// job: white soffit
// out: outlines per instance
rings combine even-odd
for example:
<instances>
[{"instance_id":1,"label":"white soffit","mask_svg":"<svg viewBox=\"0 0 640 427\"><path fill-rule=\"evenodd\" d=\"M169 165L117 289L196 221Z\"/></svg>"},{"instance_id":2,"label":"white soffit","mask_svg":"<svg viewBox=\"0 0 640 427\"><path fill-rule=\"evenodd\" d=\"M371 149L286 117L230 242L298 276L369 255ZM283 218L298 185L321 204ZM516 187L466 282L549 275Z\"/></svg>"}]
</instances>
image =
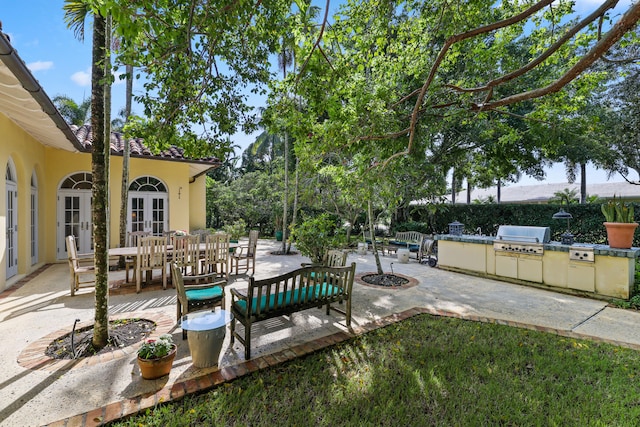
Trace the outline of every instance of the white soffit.
<instances>
[{"instance_id":1,"label":"white soffit","mask_svg":"<svg viewBox=\"0 0 640 427\"><path fill-rule=\"evenodd\" d=\"M56 148L74 152L78 151L57 126L48 114L43 111L40 105L22 85L19 81L2 61L0 61L0 113L5 115L38 141L44 145Z\"/></svg>"}]
</instances>

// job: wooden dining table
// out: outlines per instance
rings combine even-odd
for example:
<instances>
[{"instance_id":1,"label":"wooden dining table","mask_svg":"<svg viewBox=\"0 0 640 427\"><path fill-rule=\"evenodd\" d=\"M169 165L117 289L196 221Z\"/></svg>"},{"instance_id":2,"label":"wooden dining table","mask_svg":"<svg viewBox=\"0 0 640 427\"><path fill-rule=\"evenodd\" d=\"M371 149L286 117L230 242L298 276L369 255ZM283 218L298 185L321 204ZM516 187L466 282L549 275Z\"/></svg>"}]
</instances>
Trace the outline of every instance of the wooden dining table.
<instances>
[{"instance_id":1,"label":"wooden dining table","mask_svg":"<svg viewBox=\"0 0 640 427\"><path fill-rule=\"evenodd\" d=\"M131 247L124 247L110 248L108 251L108 257L117 257L121 256L128 257L133 257L137 256L137 249L136 245ZM206 243L199 243L199 250L202 254L206 249ZM167 245L167 255L171 255L173 252L173 245ZM237 243L230 243L228 248L233 249L240 245Z\"/></svg>"},{"instance_id":2,"label":"wooden dining table","mask_svg":"<svg viewBox=\"0 0 640 427\"><path fill-rule=\"evenodd\" d=\"M130 247L124 247L110 248L108 251L108 255L110 258L121 257L127 257L136 258L138 255L138 249L135 245ZM170 257L173 253L173 245L166 245L167 253L167 262L171 261ZM206 243L199 243L199 250L202 255L206 250ZM234 249L240 245L237 243L229 243L229 249Z\"/></svg>"}]
</instances>

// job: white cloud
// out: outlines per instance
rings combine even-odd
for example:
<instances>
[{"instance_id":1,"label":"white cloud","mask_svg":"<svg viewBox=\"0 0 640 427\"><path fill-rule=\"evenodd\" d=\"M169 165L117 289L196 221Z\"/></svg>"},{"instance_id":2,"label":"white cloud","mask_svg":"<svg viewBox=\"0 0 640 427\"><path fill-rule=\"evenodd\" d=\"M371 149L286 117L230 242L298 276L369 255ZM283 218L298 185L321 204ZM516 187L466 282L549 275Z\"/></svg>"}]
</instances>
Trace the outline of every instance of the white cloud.
<instances>
[{"instance_id":1,"label":"white cloud","mask_svg":"<svg viewBox=\"0 0 640 427\"><path fill-rule=\"evenodd\" d=\"M41 71L43 70L47 70L53 68L54 63L51 61L38 61L27 64L27 67L33 72Z\"/></svg>"},{"instance_id":2,"label":"white cloud","mask_svg":"<svg viewBox=\"0 0 640 427\"><path fill-rule=\"evenodd\" d=\"M71 80L80 86L90 86L91 84L91 68L89 68L85 71L79 71L75 73L71 76Z\"/></svg>"}]
</instances>

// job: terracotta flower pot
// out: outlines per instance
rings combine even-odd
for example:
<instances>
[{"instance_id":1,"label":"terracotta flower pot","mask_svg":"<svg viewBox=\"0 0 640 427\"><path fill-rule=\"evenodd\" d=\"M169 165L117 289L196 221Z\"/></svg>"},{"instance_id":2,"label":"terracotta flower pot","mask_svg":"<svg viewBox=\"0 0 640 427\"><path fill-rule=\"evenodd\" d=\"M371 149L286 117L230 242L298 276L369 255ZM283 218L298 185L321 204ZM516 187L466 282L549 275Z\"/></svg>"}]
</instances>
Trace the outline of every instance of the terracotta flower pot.
<instances>
[{"instance_id":1,"label":"terracotta flower pot","mask_svg":"<svg viewBox=\"0 0 640 427\"><path fill-rule=\"evenodd\" d=\"M156 379L169 374L172 367L172 364L177 352L177 346L174 345L172 351L167 355L163 357L155 359L143 359L138 356L138 363L143 379Z\"/></svg>"},{"instance_id":2,"label":"terracotta flower pot","mask_svg":"<svg viewBox=\"0 0 640 427\"><path fill-rule=\"evenodd\" d=\"M627 249L631 248L635 231L639 224L634 222L635 223L633 223L603 222L604 225L607 231L607 236L610 248Z\"/></svg>"}]
</instances>

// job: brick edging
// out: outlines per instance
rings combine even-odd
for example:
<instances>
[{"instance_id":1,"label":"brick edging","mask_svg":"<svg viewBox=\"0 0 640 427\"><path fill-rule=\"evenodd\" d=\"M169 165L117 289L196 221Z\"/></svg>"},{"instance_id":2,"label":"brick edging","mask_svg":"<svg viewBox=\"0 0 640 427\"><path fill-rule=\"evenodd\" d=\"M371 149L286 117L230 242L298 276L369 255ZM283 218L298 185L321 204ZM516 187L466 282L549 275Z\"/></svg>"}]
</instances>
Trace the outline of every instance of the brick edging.
<instances>
[{"instance_id":1,"label":"brick edging","mask_svg":"<svg viewBox=\"0 0 640 427\"><path fill-rule=\"evenodd\" d=\"M64 360L51 358L45 354L46 349L52 341L71 332L72 326L55 331L31 343L20 353L17 360L18 364L24 368L32 370L43 370L51 372L64 370L65 371L90 366L125 357L135 353L142 344L142 341L123 348L106 353L75 360ZM156 324L156 328L149 337L153 338L170 332L175 325L175 319L161 312L146 312L140 311L136 312L121 313L109 316L109 321L136 318L150 320ZM92 321L77 323L76 330L93 325Z\"/></svg>"},{"instance_id":2,"label":"brick edging","mask_svg":"<svg viewBox=\"0 0 640 427\"><path fill-rule=\"evenodd\" d=\"M524 329L541 331L567 337L592 340L640 350L640 345L626 343L560 329L474 315L467 315L445 310L420 307L415 307L399 313L393 314L366 324L353 328L348 332L342 331L304 343L270 354L222 368L200 377L177 381L153 394L143 395L109 404L97 409L52 423L47 426L80 426L99 425L132 415L160 404L178 400L189 394L206 391L241 377L315 352L365 333L423 314L454 318L491 324L497 324Z\"/></svg>"}]
</instances>

